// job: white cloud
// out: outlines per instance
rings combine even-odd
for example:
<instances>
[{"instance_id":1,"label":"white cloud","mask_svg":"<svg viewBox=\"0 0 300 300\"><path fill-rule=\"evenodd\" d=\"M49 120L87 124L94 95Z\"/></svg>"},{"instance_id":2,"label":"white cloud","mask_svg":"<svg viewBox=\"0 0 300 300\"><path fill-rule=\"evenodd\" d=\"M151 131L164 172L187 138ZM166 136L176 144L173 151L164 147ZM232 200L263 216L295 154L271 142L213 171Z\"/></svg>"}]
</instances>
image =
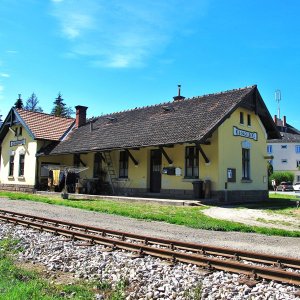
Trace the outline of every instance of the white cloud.
<instances>
[{"instance_id":1,"label":"white cloud","mask_svg":"<svg viewBox=\"0 0 300 300\"><path fill-rule=\"evenodd\" d=\"M6 50L6 53L12 54L16 54L19 52L16 50Z\"/></svg>"},{"instance_id":2,"label":"white cloud","mask_svg":"<svg viewBox=\"0 0 300 300\"><path fill-rule=\"evenodd\" d=\"M197 0L187 2L183 0L171 0L167 1L155 0L148 0L138 1L124 0L120 1L112 0L108 1L100 0L79 1L73 0L52 0L53 9L52 14L58 21L60 30L60 34L70 42L70 50L68 56L72 53L76 56L77 55L89 57L92 65L104 67L119 68L135 67L144 65L148 58L164 51L169 43L173 39L179 34L184 35L187 31L191 30L188 25L188 21L196 16L203 14L203 8L205 8L207 0Z\"/></svg>"},{"instance_id":3,"label":"white cloud","mask_svg":"<svg viewBox=\"0 0 300 300\"><path fill-rule=\"evenodd\" d=\"M0 73L0 77L8 78L11 76L9 74L5 73Z\"/></svg>"},{"instance_id":4,"label":"white cloud","mask_svg":"<svg viewBox=\"0 0 300 300\"><path fill-rule=\"evenodd\" d=\"M4 90L4 86L0 84L0 92L1 94Z\"/></svg>"}]
</instances>

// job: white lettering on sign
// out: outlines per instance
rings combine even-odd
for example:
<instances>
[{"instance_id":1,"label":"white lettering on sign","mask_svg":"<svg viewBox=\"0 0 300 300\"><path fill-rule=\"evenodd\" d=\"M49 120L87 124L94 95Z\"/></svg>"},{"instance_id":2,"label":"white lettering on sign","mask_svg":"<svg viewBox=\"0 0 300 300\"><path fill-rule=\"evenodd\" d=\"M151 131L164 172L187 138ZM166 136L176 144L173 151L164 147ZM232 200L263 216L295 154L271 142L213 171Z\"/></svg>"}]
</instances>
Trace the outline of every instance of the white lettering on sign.
<instances>
[{"instance_id":1,"label":"white lettering on sign","mask_svg":"<svg viewBox=\"0 0 300 300\"><path fill-rule=\"evenodd\" d=\"M25 138L21 140L11 141L10 142L10 147L21 145L25 145L26 141Z\"/></svg>"},{"instance_id":2,"label":"white lettering on sign","mask_svg":"<svg viewBox=\"0 0 300 300\"><path fill-rule=\"evenodd\" d=\"M244 137L255 140L256 142L258 138L258 136L257 132L251 132L244 130L238 128L234 126L233 129L233 135L235 136L239 136Z\"/></svg>"}]
</instances>

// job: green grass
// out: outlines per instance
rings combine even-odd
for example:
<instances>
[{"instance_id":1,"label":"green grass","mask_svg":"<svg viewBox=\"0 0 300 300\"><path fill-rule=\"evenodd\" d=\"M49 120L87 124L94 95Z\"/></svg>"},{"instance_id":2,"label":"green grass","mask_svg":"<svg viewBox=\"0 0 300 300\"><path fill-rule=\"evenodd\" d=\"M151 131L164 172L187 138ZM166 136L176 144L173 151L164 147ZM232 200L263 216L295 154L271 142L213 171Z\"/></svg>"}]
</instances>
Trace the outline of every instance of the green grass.
<instances>
[{"instance_id":1,"label":"green grass","mask_svg":"<svg viewBox=\"0 0 300 300\"><path fill-rule=\"evenodd\" d=\"M204 215L203 211L206 207L171 206L154 204L150 204L123 202L104 200L65 200L32 194L5 192L0 192L0 197L6 197L10 199L27 200L51 204L60 205L83 209L103 213L119 215L138 219L160 221L166 222L171 224L184 225L189 227L202 229L222 231L229 231L252 232L270 235L274 235L296 237L300 237L300 231L289 231L280 229L250 226L244 225L240 223L215 219ZM282 205L285 200L280 200Z\"/></svg>"},{"instance_id":2,"label":"green grass","mask_svg":"<svg viewBox=\"0 0 300 300\"><path fill-rule=\"evenodd\" d=\"M27 270L17 266L14 262L14 254L22 249L18 247L18 242L9 238L0 239L0 300L52 300L75 299L90 300L95 299L95 292L101 293L105 294L105 299L112 300L120 300L124 299L125 284L121 280L113 290L109 283L105 283L97 282L95 287L95 282L81 282L69 284L50 284L41 272Z\"/></svg>"},{"instance_id":3,"label":"green grass","mask_svg":"<svg viewBox=\"0 0 300 300\"><path fill-rule=\"evenodd\" d=\"M256 221L269 224L281 225L288 226L294 226L295 228L295 224L294 224L290 222L278 220L268 220L264 218L256 218ZM299 224L297 227L300 229L300 228Z\"/></svg>"}]
</instances>

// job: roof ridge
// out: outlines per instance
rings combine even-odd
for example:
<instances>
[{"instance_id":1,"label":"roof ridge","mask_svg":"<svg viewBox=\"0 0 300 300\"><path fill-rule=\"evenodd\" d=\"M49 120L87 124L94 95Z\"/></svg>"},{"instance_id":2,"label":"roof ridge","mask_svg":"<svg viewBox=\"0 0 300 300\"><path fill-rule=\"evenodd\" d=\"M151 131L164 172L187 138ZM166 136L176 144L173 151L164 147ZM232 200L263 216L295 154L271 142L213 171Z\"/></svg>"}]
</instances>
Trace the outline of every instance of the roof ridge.
<instances>
[{"instance_id":1,"label":"roof ridge","mask_svg":"<svg viewBox=\"0 0 300 300\"><path fill-rule=\"evenodd\" d=\"M75 118L64 116L56 116L49 113L34 111L23 109L16 108L17 111L21 111L33 113L38 114L49 116L58 118L65 119L75 120Z\"/></svg>"},{"instance_id":2,"label":"roof ridge","mask_svg":"<svg viewBox=\"0 0 300 300\"><path fill-rule=\"evenodd\" d=\"M148 105L137 107L130 109L125 109L120 111L108 113L104 115L93 117L99 119L97 118L105 117L117 114L122 114L120 113L128 112L145 109L146 108L156 107L168 104L174 104L174 103L197 99L202 98L209 96L224 94L231 92L248 89L257 87L257 85L255 84L253 85L245 86L245 87L228 90L214 93L201 95L202 96L195 96L190 98L186 98L183 100L176 101L172 100L165 102L155 104L151 105Z\"/></svg>"}]
</instances>

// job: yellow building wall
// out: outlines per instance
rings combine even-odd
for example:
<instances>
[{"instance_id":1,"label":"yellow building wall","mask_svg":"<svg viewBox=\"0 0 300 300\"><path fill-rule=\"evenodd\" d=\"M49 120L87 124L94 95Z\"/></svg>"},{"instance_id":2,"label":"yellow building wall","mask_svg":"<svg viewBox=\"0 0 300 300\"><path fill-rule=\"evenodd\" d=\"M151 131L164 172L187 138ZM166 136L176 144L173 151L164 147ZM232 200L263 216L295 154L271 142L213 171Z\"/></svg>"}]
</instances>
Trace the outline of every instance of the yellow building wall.
<instances>
[{"instance_id":1,"label":"yellow building wall","mask_svg":"<svg viewBox=\"0 0 300 300\"><path fill-rule=\"evenodd\" d=\"M227 180L227 168L236 168L236 183L228 183L228 190L236 191L239 190L267 190L267 174L266 161L264 157L266 154L266 132L259 118L252 112L245 109L239 108L215 131L209 139L210 145L200 145L210 162L206 163L200 152L199 155L199 180L210 180L212 191L224 191ZM150 187L150 154L152 149L158 149L158 147L148 147L135 150L131 149L130 151L133 156L139 163L136 167L130 157L128 161L128 178L122 178L118 179L119 187L131 189L143 189L148 190ZM186 143L164 148L170 158L173 162L171 166L181 169L181 176L162 174L162 179L161 186L162 190L193 190L192 179L185 179L185 147L196 145L192 143ZM246 140L251 143L250 156L250 168L251 180L246 182L242 180L242 142ZM80 179L92 179L94 170L94 152L79 155L81 159L89 169L80 173ZM73 154L67 155L40 157L38 162L58 163L66 165L73 165ZM256 132L258 136L258 141L248 138L233 135L233 126L251 132ZM117 178L119 174L119 164L120 150L112 150L111 157ZM165 157L162 154L162 168L170 166ZM240 124L240 114L241 110L244 114L245 125ZM251 126L247 126L247 114L251 114ZM106 164L102 161L102 169L106 171Z\"/></svg>"},{"instance_id":2,"label":"yellow building wall","mask_svg":"<svg viewBox=\"0 0 300 300\"><path fill-rule=\"evenodd\" d=\"M219 144L219 181L217 185L217 190L224 190L227 179L227 168L236 168L236 182L234 183L228 182L228 190L267 190L267 162L264 158L266 155L266 140L267 136L264 128L258 116L252 112L245 109L238 109L218 128ZM251 143L250 156L250 175L251 181L247 182L242 182L242 142L246 140ZM258 141L244 137L236 136L233 135L233 126L235 126L242 130L253 132L257 132L258 136ZM244 125L240 124L240 112L244 112ZM251 126L247 126L247 114L251 114Z\"/></svg>"},{"instance_id":3,"label":"yellow building wall","mask_svg":"<svg viewBox=\"0 0 300 300\"><path fill-rule=\"evenodd\" d=\"M27 185L34 186L35 182L36 159L37 145L37 141L32 139L28 134L24 127L22 130L22 135L16 137L14 133L9 129L4 139L2 145L1 163L0 180L1 185L2 184ZM19 162L20 154L25 154L24 176L19 177ZM9 163L10 155L11 151L14 151L14 169L13 176L9 176ZM24 137L26 142L25 145L21 145L10 147L10 141L15 141L24 139ZM11 129L14 130L18 129L23 126L19 125L20 126L12 126Z\"/></svg>"},{"instance_id":4,"label":"yellow building wall","mask_svg":"<svg viewBox=\"0 0 300 300\"><path fill-rule=\"evenodd\" d=\"M162 180L161 187L162 189L183 190L192 190L193 188L192 182L196 179L185 179L185 150L186 146L194 146L194 144L183 144L181 145L174 145L174 147L165 147L164 149L173 162L170 166L167 160L162 154L162 168L172 166L177 168L181 168L181 176L162 174ZM137 167L129 157L128 175L128 179L120 179L120 186L128 188L137 188L150 189L150 154L152 149L159 149L156 147L149 147L145 148L141 148L138 150L130 150L131 153L139 163ZM210 160L210 164L206 164L202 156L199 153L199 165L200 169L199 174L199 179L204 181L208 179L212 181L212 187L214 188L218 180L218 137L216 132L212 137L210 145L201 145L204 151ZM118 176L119 170L119 150L110 152L116 172Z\"/></svg>"}]
</instances>

